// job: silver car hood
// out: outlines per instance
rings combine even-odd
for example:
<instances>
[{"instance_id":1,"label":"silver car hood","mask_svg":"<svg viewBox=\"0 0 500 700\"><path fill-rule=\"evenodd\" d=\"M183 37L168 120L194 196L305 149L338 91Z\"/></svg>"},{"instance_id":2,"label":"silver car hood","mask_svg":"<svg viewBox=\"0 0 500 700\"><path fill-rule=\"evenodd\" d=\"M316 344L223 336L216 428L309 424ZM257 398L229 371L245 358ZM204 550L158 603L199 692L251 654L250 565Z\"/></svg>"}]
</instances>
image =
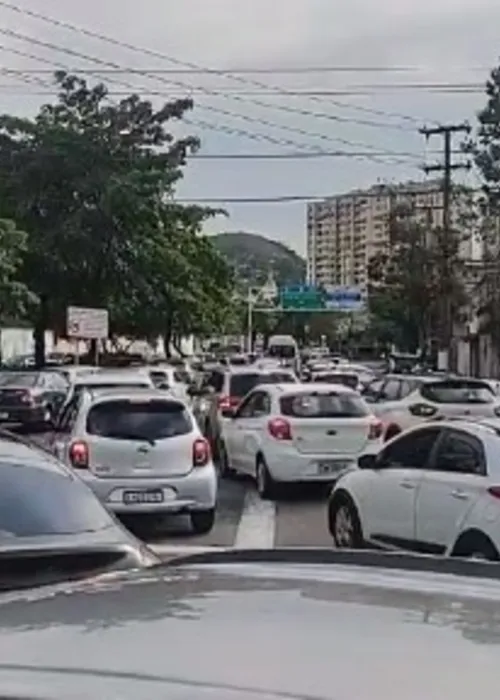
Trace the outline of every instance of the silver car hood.
<instances>
[{"instance_id":1,"label":"silver car hood","mask_svg":"<svg viewBox=\"0 0 500 700\"><path fill-rule=\"evenodd\" d=\"M432 574L405 573L343 566L270 564L220 565L190 566L102 576L82 582L0 596L0 694L16 694L32 698L144 698L266 700L297 698L343 700L427 700L450 697L459 700L496 693L500 642L500 586L495 582Z\"/></svg>"}]
</instances>

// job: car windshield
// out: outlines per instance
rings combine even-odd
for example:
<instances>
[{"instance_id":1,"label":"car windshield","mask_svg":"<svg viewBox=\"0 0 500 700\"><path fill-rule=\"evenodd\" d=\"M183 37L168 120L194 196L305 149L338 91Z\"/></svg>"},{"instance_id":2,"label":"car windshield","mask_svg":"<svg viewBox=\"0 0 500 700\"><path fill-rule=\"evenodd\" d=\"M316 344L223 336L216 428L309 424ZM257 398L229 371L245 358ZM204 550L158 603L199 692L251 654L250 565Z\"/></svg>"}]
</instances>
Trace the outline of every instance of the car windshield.
<instances>
[{"instance_id":1,"label":"car windshield","mask_svg":"<svg viewBox=\"0 0 500 700\"><path fill-rule=\"evenodd\" d=\"M120 382L111 382L107 383L97 382L99 383L88 382L74 385L74 396L77 397L81 395L85 390L100 390L123 389L128 389L151 388L149 383L133 382L126 383Z\"/></svg>"},{"instance_id":2,"label":"car windshield","mask_svg":"<svg viewBox=\"0 0 500 700\"><path fill-rule=\"evenodd\" d=\"M91 435L112 439L119 439L145 441L154 441L188 434L193 428L191 419L183 404L179 402L160 400L143 400L121 399L101 402L93 406L88 413L87 422L87 432Z\"/></svg>"},{"instance_id":3,"label":"car windshield","mask_svg":"<svg viewBox=\"0 0 500 700\"><path fill-rule=\"evenodd\" d=\"M88 488L77 477L62 471L24 462L10 462L4 459L0 461L0 541L7 538L36 537L52 535L72 535L89 532L95 532L114 525L114 521Z\"/></svg>"},{"instance_id":4,"label":"car windshield","mask_svg":"<svg viewBox=\"0 0 500 700\"><path fill-rule=\"evenodd\" d=\"M33 387L37 384L39 375L33 372L31 373L14 372L10 373L0 373L0 388L9 386L20 387Z\"/></svg>"},{"instance_id":5,"label":"car windshield","mask_svg":"<svg viewBox=\"0 0 500 700\"><path fill-rule=\"evenodd\" d=\"M283 359L291 359L295 358L296 350L294 346L290 345L273 345L269 347L267 354L271 357Z\"/></svg>"},{"instance_id":6,"label":"car windshield","mask_svg":"<svg viewBox=\"0 0 500 700\"><path fill-rule=\"evenodd\" d=\"M262 384L297 383L293 374L289 372L270 372L260 373L256 373L245 373L233 375L230 381L230 395L240 398L245 397L256 385Z\"/></svg>"},{"instance_id":7,"label":"car windshield","mask_svg":"<svg viewBox=\"0 0 500 700\"><path fill-rule=\"evenodd\" d=\"M312 392L287 396L280 399L280 406L282 415L290 417L301 418L357 418L369 415L368 408L360 397L352 394L334 393L320 393Z\"/></svg>"},{"instance_id":8,"label":"car windshield","mask_svg":"<svg viewBox=\"0 0 500 700\"><path fill-rule=\"evenodd\" d=\"M440 382L424 383L421 388L421 393L424 398L435 403L446 404L490 404L495 402L496 398L494 392L488 384L482 382L462 381L442 381Z\"/></svg>"}]
</instances>

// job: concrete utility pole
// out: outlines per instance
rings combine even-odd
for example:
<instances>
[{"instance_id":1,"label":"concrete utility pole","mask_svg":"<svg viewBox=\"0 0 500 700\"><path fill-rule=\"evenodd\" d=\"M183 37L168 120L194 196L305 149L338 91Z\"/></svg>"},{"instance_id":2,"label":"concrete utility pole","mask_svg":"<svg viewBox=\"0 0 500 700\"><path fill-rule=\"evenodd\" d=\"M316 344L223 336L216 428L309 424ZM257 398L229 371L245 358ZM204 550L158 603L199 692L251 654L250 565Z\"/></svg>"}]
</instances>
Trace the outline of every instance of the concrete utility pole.
<instances>
[{"instance_id":1,"label":"concrete utility pole","mask_svg":"<svg viewBox=\"0 0 500 700\"><path fill-rule=\"evenodd\" d=\"M443 172L443 244L444 254L442 275L441 279L443 292L440 296L441 305L438 362L438 368L444 370L450 370L449 351L453 335L452 302L449 290L452 272L450 264L449 253L452 249L451 195L452 191L452 185L451 176L453 171L457 170L470 169L471 163L464 161L453 163L451 159L452 153L451 143L453 135L459 133L469 134L471 130L470 124L465 123L450 125L445 125L429 128L423 128L418 131L428 139L435 135L443 136L444 142L443 163L423 166L424 173Z\"/></svg>"}]
</instances>

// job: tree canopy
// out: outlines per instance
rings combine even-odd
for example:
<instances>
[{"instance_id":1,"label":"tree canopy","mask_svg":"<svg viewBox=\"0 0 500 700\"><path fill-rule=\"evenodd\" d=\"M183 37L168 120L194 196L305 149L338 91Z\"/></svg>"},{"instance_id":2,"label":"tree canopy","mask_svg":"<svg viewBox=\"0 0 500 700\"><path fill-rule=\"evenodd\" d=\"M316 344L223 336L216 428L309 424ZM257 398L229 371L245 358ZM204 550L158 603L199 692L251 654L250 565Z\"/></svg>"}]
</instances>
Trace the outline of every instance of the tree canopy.
<instances>
[{"instance_id":1,"label":"tree canopy","mask_svg":"<svg viewBox=\"0 0 500 700\"><path fill-rule=\"evenodd\" d=\"M215 212L205 208L182 206L175 202L175 185L182 178L188 155L196 151L200 143L194 137L175 139L168 124L180 120L193 106L191 99L171 101L158 108L134 94L114 103L103 83L92 86L77 76L59 72L54 76L59 88L56 102L44 105L33 120L4 115L0 117L0 218L5 220L0 229L1 272L5 271L0 289L0 308L30 316L37 326L39 362L43 353L42 332L46 327L64 333L66 306L104 307L109 310L112 334L129 333L141 337L163 336L169 341L174 335L218 330L233 289L232 272L207 238L200 234L203 222Z\"/></svg>"}]
</instances>

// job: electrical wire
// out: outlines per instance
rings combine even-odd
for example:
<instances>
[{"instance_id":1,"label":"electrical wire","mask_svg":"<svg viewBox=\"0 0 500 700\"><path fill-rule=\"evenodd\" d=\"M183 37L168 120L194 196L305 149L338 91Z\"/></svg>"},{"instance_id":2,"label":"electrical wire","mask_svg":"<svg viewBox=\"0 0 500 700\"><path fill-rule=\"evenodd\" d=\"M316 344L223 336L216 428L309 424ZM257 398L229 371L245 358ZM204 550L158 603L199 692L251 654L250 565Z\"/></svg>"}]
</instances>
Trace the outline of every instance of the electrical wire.
<instances>
[{"instance_id":1,"label":"electrical wire","mask_svg":"<svg viewBox=\"0 0 500 700\"><path fill-rule=\"evenodd\" d=\"M41 21L50 25L69 30L85 36L105 42L116 47L124 48L131 51L166 61L174 65L191 70L207 70L207 67L191 62L180 60L164 53L141 47L136 46L128 42L118 40L112 37L80 27L71 23L48 16L19 6L4 0L0 0L0 6L12 11ZM399 119L416 125L423 121L435 123L432 119L419 119L415 117L394 112L386 112L381 110L329 100L331 104L356 110L369 114ZM248 79L225 70L216 73L236 82L257 87L266 90L270 88L283 95L288 95L287 90L278 86L271 86L259 81ZM311 96L309 99L324 103L320 98Z\"/></svg>"},{"instance_id":2,"label":"electrical wire","mask_svg":"<svg viewBox=\"0 0 500 700\"><path fill-rule=\"evenodd\" d=\"M330 142L337 142L349 146L359 147L364 149L377 151L382 149L371 144L334 137L286 125L282 125L259 118L237 113L207 105L199 107L230 117L273 128L277 128L308 137L317 138ZM119 67L117 64L77 51L48 42L42 41L24 34L5 29L0 29L0 34L18 39L22 41L83 59L101 66ZM37 58L42 62L62 67L62 64L28 54L2 45L0 50ZM289 140L280 139L281 145L303 148L314 148L314 146L301 145ZM123 85L137 92L137 86L121 80L107 78L109 82ZM203 122L199 120L197 124L204 128L214 128L209 122ZM194 123L194 121L183 117L184 123ZM262 138L270 141L271 137L261 134ZM387 155L393 155L389 149L383 149ZM370 159L377 163L377 157L373 155ZM215 130L226 131L218 126Z\"/></svg>"}]
</instances>

